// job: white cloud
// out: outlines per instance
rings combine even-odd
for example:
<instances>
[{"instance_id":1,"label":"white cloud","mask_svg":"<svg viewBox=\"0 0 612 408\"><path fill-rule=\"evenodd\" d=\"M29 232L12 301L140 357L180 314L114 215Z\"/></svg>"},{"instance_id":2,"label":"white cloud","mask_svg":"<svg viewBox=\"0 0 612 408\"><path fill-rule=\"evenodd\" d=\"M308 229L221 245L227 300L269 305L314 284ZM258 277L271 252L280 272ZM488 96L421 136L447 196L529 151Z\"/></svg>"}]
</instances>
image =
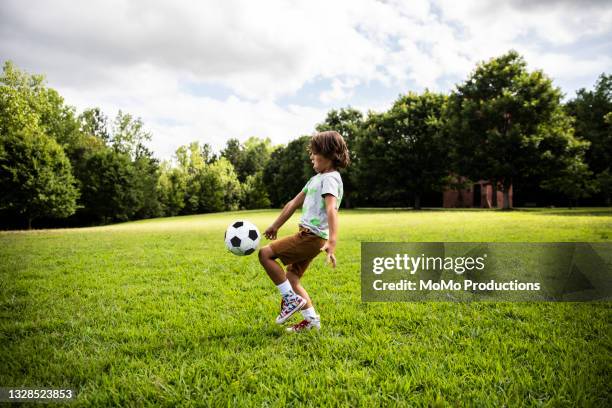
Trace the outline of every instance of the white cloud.
<instances>
[{"instance_id":1,"label":"white cloud","mask_svg":"<svg viewBox=\"0 0 612 408\"><path fill-rule=\"evenodd\" d=\"M172 2L160 1L95 0L77 5L69 0L31 1L3 0L0 4L0 55L33 72L46 74L51 86L57 88L67 101L81 109L98 105L110 116L120 109L141 117L154 134L153 148L160 157L168 157L177 146L196 140L210 143L219 150L229 137L270 136L277 144L311 132L329 108L350 105L361 84L379 83L401 92L426 88L448 92L451 83L463 80L478 62L515 49L524 55L531 68L541 68L569 93L578 87L591 87L598 74L612 69L610 38L612 34L612 6L605 2L527 1L484 2L475 0L387 1L364 0L342 1L307 0L254 2L235 0L202 2L181 0ZM317 106L280 106L278 98L295 95L306 88L319 96ZM229 90L225 96L198 96L185 87L185 83L214 85ZM362 111L382 109L393 101L375 100ZM588 44L600 43L597 52L588 50ZM329 81L330 89L315 88Z\"/></svg>"},{"instance_id":2,"label":"white cloud","mask_svg":"<svg viewBox=\"0 0 612 408\"><path fill-rule=\"evenodd\" d=\"M376 72L372 62L382 61L383 53L357 31L353 21L346 17L341 3L330 4L323 1L291 2L276 0L263 3L229 0L214 2L114 1L90 1L84 8L75 7L73 2L30 1L27 8L19 1L3 2L3 39L0 43L5 55L16 55L49 71L58 59L73 66L69 72L54 72L56 80L62 83L73 83L73 69L91 74L82 76L96 84L109 79L99 69L124 68L144 63L224 84L241 96L256 99L272 98L297 91L307 80L319 76L330 79L337 75L355 74L366 78ZM29 55L32 49L37 55Z\"/></svg>"},{"instance_id":3,"label":"white cloud","mask_svg":"<svg viewBox=\"0 0 612 408\"><path fill-rule=\"evenodd\" d=\"M324 119L326 110L293 105L283 108L270 100L248 101L232 96L222 100L192 95L180 91L178 81L171 73L157 70L150 66L140 66L127 73L119 84L123 88L121 93L116 89L88 91L72 88L65 88L63 94L67 100L84 108L88 106L100 106L108 115L113 115L120 109L142 118L147 128L153 135L151 147L159 157L170 158L178 146L197 140L203 143L209 143L217 151L223 147L228 138L233 137L243 140L251 136L270 137L274 144L285 143L301 134L310 134L314 129L314 125Z\"/></svg>"},{"instance_id":4,"label":"white cloud","mask_svg":"<svg viewBox=\"0 0 612 408\"><path fill-rule=\"evenodd\" d=\"M345 100L353 95L354 91L353 89L358 85L359 85L360 81L356 79L348 79L344 81L337 78L333 80L331 89L321 93L319 98L322 102L327 103L334 101L338 101Z\"/></svg>"}]
</instances>

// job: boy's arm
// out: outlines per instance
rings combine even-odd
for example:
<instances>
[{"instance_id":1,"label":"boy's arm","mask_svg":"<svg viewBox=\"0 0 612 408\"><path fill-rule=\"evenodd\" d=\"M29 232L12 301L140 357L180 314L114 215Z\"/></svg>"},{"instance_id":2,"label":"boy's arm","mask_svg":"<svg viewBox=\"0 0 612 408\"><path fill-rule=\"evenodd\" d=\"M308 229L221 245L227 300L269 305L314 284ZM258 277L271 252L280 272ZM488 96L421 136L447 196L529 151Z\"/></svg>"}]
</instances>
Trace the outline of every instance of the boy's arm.
<instances>
[{"instance_id":1,"label":"boy's arm","mask_svg":"<svg viewBox=\"0 0 612 408\"><path fill-rule=\"evenodd\" d=\"M301 190L295 197L284 206L281 213L268 229L264 232L264 236L268 239L273 240L277 238L277 233L281 226L293 215L294 211L302 205L304 201L305 197L305 193Z\"/></svg>"},{"instance_id":2,"label":"boy's arm","mask_svg":"<svg viewBox=\"0 0 612 408\"><path fill-rule=\"evenodd\" d=\"M325 244L321 249L321 251L325 251L327 253L327 257L326 261L332 263L332 267L335 268L336 264L335 249L337 241L338 227L338 214L336 208L336 197L331 194L325 194L324 196L328 221L329 229L329 237Z\"/></svg>"}]
</instances>

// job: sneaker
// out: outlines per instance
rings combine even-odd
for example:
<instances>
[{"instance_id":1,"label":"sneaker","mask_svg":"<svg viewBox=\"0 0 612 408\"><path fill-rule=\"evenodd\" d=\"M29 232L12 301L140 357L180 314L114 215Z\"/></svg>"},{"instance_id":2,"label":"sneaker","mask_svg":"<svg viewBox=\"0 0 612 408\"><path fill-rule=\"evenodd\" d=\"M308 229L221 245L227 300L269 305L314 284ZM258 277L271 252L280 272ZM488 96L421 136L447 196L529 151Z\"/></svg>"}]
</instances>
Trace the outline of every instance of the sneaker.
<instances>
[{"instance_id":1,"label":"sneaker","mask_svg":"<svg viewBox=\"0 0 612 408\"><path fill-rule=\"evenodd\" d=\"M282 324L295 313L302 309L306 305L307 301L302 297L296 294L292 296L285 296L281 302L281 309L280 313L276 318L276 324Z\"/></svg>"},{"instance_id":2,"label":"sneaker","mask_svg":"<svg viewBox=\"0 0 612 408\"><path fill-rule=\"evenodd\" d=\"M312 320L305 319L303 320L299 323L291 326L286 329L286 331L291 332L297 332L311 330L320 330L320 319L316 318L318 319L310 319Z\"/></svg>"}]
</instances>

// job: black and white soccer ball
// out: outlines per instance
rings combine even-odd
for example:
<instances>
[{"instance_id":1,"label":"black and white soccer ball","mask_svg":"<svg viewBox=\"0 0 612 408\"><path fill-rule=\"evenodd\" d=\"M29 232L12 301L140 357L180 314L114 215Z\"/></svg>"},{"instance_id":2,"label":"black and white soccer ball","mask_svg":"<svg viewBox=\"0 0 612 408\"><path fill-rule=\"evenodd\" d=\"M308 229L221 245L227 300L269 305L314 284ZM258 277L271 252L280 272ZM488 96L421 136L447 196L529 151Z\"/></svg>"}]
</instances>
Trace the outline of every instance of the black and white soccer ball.
<instances>
[{"instance_id":1,"label":"black and white soccer ball","mask_svg":"<svg viewBox=\"0 0 612 408\"><path fill-rule=\"evenodd\" d=\"M255 251L259 244L261 236L256 226L250 222L245 220L238 220L229 225L224 235L225 244L229 251L236 255L242 256L249 255Z\"/></svg>"}]
</instances>

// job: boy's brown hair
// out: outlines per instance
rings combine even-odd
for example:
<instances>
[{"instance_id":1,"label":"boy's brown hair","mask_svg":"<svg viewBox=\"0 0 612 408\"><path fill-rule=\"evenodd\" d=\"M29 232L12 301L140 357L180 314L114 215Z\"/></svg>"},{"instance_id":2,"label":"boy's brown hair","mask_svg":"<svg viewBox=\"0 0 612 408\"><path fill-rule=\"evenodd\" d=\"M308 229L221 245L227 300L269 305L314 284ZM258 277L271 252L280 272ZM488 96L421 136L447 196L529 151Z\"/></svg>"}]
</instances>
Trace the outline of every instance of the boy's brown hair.
<instances>
[{"instance_id":1,"label":"boy's brown hair","mask_svg":"<svg viewBox=\"0 0 612 408\"><path fill-rule=\"evenodd\" d=\"M345 142L341 135L335 131L325 131L314 134L311 139L308 149L310 153L319 154L331 160L332 160L334 168L346 168L350 163L349 151Z\"/></svg>"}]
</instances>

